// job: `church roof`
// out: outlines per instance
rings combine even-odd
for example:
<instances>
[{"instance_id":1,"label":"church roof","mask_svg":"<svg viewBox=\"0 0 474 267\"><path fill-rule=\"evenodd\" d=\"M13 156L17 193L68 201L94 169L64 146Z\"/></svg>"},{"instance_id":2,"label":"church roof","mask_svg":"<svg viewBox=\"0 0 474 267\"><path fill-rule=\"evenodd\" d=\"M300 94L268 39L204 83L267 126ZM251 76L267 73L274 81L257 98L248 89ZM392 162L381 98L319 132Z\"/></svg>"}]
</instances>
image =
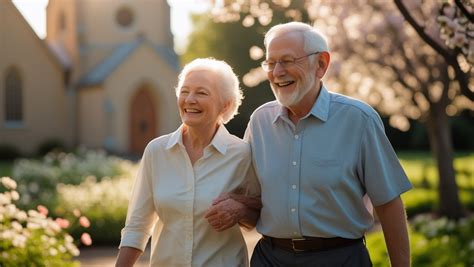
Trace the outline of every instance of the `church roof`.
<instances>
[{"instance_id":1,"label":"church roof","mask_svg":"<svg viewBox=\"0 0 474 267\"><path fill-rule=\"evenodd\" d=\"M50 50L56 57L65 69L68 70L71 68L72 64L71 60L64 46L59 42L46 42Z\"/></svg>"},{"instance_id":2,"label":"church roof","mask_svg":"<svg viewBox=\"0 0 474 267\"><path fill-rule=\"evenodd\" d=\"M179 71L179 61L178 57L172 48L164 45L156 45L152 44L144 38L141 37L131 41L120 45L113 51L111 55L94 67L79 80L79 85L80 87L96 85L103 83L111 73L133 53L141 44L145 42L153 47L156 53L168 63L171 67L177 71Z\"/></svg>"}]
</instances>

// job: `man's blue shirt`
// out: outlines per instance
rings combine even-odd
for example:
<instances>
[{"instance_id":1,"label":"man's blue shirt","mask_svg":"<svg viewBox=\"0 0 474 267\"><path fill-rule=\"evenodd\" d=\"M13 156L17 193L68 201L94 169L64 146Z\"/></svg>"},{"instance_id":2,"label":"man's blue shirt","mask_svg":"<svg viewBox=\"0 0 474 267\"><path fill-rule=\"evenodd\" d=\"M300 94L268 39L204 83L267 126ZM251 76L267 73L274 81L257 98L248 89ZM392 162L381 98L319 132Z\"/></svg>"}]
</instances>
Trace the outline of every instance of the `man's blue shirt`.
<instances>
[{"instance_id":1,"label":"man's blue shirt","mask_svg":"<svg viewBox=\"0 0 474 267\"><path fill-rule=\"evenodd\" d=\"M251 144L253 162L261 187L263 209L256 229L262 234L274 237L287 238L295 238L304 236L358 238L364 235L373 223L373 217L364 205L363 196L367 194L375 206L384 205L412 187L386 135L379 115L368 105L360 101L341 95L329 92L324 86L310 112L295 126L288 117L288 110L275 101L267 103L258 108L252 115L244 138Z\"/></svg>"}]
</instances>

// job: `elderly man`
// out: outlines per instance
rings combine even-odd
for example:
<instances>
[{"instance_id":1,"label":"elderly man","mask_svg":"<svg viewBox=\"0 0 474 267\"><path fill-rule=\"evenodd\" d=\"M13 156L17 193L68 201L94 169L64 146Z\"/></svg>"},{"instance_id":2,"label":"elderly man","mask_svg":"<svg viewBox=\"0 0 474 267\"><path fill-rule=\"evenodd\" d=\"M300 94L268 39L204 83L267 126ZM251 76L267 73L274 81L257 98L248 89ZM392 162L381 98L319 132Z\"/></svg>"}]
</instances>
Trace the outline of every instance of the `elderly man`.
<instances>
[{"instance_id":1,"label":"elderly man","mask_svg":"<svg viewBox=\"0 0 474 267\"><path fill-rule=\"evenodd\" d=\"M385 133L381 119L371 107L360 101L328 91L321 81L327 70L330 62L330 55L326 37L308 24L292 22L275 26L265 35L266 59L262 64L277 100L263 105L252 114L245 136L252 149L253 164L261 186L261 201L263 205L256 229L263 236L255 248L251 261L251 266L371 266L371 261L364 243L364 235L373 223L373 217L364 204L364 194L369 196L380 220L392 266L410 266L410 254L405 211L400 194L412 188ZM245 212L227 211L225 207L242 207L237 204L232 205L222 197L212 209L214 216L229 217L232 213L234 222L246 216Z\"/></svg>"}]
</instances>

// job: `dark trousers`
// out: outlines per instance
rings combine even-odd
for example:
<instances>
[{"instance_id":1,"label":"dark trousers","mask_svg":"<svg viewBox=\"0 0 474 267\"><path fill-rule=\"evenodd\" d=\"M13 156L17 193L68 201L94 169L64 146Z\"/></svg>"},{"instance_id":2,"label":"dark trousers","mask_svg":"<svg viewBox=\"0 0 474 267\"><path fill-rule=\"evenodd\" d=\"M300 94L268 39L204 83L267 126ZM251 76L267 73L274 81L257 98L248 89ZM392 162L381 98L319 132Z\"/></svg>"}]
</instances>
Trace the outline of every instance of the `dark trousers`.
<instances>
[{"instance_id":1,"label":"dark trousers","mask_svg":"<svg viewBox=\"0 0 474 267\"><path fill-rule=\"evenodd\" d=\"M323 251L292 252L273 246L270 240L266 239L260 239L256 246L252 255L250 263L251 267L275 267L279 266L286 267L298 266L308 267L312 266L319 267L337 267L341 266L360 267L371 267L372 265L366 246L362 241L351 245L334 249Z\"/></svg>"}]
</instances>

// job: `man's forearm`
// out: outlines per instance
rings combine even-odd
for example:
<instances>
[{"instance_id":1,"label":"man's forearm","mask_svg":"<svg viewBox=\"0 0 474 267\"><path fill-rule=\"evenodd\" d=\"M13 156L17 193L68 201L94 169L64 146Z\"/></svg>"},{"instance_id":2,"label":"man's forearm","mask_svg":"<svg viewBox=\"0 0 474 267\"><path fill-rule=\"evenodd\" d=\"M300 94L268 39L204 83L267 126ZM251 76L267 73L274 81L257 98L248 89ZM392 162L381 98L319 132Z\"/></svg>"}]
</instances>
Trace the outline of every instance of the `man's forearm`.
<instances>
[{"instance_id":1,"label":"man's forearm","mask_svg":"<svg viewBox=\"0 0 474 267\"><path fill-rule=\"evenodd\" d=\"M260 210L253 209L246 206L246 208L242 210L242 215L239 217L241 217L238 221L239 225L249 230L253 229L256 225L259 217L260 215Z\"/></svg>"},{"instance_id":2,"label":"man's forearm","mask_svg":"<svg viewBox=\"0 0 474 267\"><path fill-rule=\"evenodd\" d=\"M260 210L262 206L260 199L260 197L251 197L240 194L232 193L226 193L221 195L213 201L212 205L205 214L205 217L214 229L221 231L228 229L238 223L239 225L248 229L254 228L260 215Z\"/></svg>"},{"instance_id":3,"label":"man's forearm","mask_svg":"<svg viewBox=\"0 0 474 267\"><path fill-rule=\"evenodd\" d=\"M406 267L410 266L410 251L408 234L405 211L402 200L399 197L385 204L375 208L376 211L381 223L391 264L394 267Z\"/></svg>"},{"instance_id":4,"label":"man's forearm","mask_svg":"<svg viewBox=\"0 0 474 267\"><path fill-rule=\"evenodd\" d=\"M243 204L250 209L259 211L262 207L260 196L256 197L251 197L239 194L231 193L230 192L229 197Z\"/></svg>"},{"instance_id":5,"label":"man's forearm","mask_svg":"<svg viewBox=\"0 0 474 267\"><path fill-rule=\"evenodd\" d=\"M238 221L239 225L247 229L251 229L254 228L257 222L260 215L260 210L262 207L262 205L260 197L251 197L239 194L231 193L229 197L245 205L245 208L241 210L241 214L239 215L240 219Z\"/></svg>"}]
</instances>

